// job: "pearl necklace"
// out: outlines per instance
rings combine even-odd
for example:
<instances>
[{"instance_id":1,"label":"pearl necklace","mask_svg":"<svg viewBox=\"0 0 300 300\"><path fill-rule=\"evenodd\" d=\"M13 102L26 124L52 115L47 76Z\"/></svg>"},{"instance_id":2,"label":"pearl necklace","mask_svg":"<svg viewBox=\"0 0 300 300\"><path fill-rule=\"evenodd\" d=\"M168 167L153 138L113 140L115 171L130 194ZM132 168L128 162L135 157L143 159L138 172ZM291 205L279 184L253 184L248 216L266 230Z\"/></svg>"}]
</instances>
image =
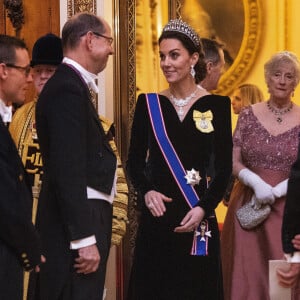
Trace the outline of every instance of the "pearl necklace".
<instances>
[{"instance_id":1,"label":"pearl necklace","mask_svg":"<svg viewBox=\"0 0 300 300\"><path fill-rule=\"evenodd\" d=\"M192 99L195 97L198 90L199 89L203 89L202 87L197 85L196 89L189 95L185 98L184 99L180 98L181 99L176 98L170 91L170 98L171 100L177 108L176 111L179 118L182 121L185 111L184 112L184 107L187 106L191 99Z\"/></svg>"},{"instance_id":2,"label":"pearl necklace","mask_svg":"<svg viewBox=\"0 0 300 300\"><path fill-rule=\"evenodd\" d=\"M283 121L282 116L283 115L289 112L293 107L293 102L291 102L287 108L281 109L279 110L275 108L271 105L270 100L267 101L267 106L270 111L277 117L276 120L280 125Z\"/></svg>"}]
</instances>

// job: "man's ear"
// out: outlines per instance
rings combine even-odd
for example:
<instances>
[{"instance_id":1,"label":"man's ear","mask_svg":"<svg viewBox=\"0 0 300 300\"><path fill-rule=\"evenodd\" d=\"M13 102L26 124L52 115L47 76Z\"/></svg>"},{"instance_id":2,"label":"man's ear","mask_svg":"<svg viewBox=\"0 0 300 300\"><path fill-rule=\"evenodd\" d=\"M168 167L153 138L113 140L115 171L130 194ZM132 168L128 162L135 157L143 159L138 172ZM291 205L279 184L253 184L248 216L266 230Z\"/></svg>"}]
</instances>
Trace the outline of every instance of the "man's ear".
<instances>
[{"instance_id":1,"label":"man's ear","mask_svg":"<svg viewBox=\"0 0 300 300\"><path fill-rule=\"evenodd\" d=\"M84 47L89 50L91 50L93 47L93 42L92 44L93 37L93 33L89 31L90 32L87 32L83 39Z\"/></svg>"},{"instance_id":2,"label":"man's ear","mask_svg":"<svg viewBox=\"0 0 300 300\"><path fill-rule=\"evenodd\" d=\"M5 63L0 63L0 77L4 79L6 78L8 74L7 69Z\"/></svg>"},{"instance_id":3,"label":"man's ear","mask_svg":"<svg viewBox=\"0 0 300 300\"><path fill-rule=\"evenodd\" d=\"M214 64L210 61L209 60L206 64L206 69L208 74L211 72L213 65Z\"/></svg>"}]
</instances>

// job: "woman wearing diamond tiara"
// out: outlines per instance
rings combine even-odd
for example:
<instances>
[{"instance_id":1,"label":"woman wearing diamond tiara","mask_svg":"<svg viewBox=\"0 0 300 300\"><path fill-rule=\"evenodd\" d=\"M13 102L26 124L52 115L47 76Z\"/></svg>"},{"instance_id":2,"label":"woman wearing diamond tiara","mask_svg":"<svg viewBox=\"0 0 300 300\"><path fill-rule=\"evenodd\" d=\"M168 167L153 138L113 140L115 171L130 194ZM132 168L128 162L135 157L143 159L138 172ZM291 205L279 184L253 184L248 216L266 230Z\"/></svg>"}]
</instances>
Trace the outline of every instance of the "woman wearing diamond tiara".
<instances>
[{"instance_id":1,"label":"woman wearing diamond tiara","mask_svg":"<svg viewBox=\"0 0 300 300\"><path fill-rule=\"evenodd\" d=\"M236 185L234 194L230 201L222 232L221 241L223 262L224 291L226 300L239 299L251 300L256 299L269 300L268 267L268 260L283 259L283 251L281 245L281 226L288 178L292 164L296 160L298 145L298 134L300 130L300 107L292 102L293 93L300 80L300 63L295 55L287 51L274 54L265 65L265 79L270 96L268 100L251 105L240 112L233 138L233 174L239 177L239 186ZM235 214L238 209L248 201L252 201L254 207L259 207L265 204L271 205L271 212L265 221L253 229L247 230L241 227ZM299 288L297 293L295 289L293 299L300 299Z\"/></svg>"},{"instance_id":2,"label":"woman wearing diamond tiara","mask_svg":"<svg viewBox=\"0 0 300 300\"><path fill-rule=\"evenodd\" d=\"M128 174L139 195L138 202L141 212L130 281L128 299L153 300L199 299L212 300L223 299L218 225L214 210L222 198L232 169L232 142L230 104L230 98L223 96L212 95L197 84L204 78L206 70L200 38L189 25L180 20L171 20L163 29L159 40L160 66L170 87L158 94L141 94L138 98L132 128L127 168ZM211 152L215 155L215 162L216 175L208 188L206 177L206 169Z\"/></svg>"}]
</instances>

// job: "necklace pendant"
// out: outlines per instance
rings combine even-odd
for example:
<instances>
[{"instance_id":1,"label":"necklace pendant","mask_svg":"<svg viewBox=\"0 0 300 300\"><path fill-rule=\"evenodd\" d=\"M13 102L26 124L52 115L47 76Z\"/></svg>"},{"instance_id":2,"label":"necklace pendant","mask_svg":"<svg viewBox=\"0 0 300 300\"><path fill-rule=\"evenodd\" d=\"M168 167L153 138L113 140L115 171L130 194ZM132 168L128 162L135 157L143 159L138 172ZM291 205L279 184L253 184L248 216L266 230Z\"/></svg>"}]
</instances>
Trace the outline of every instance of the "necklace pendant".
<instances>
[{"instance_id":1,"label":"necklace pendant","mask_svg":"<svg viewBox=\"0 0 300 300\"><path fill-rule=\"evenodd\" d=\"M277 117L276 121L280 124L282 123L282 118L281 117Z\"/></svg>"},{"instance_id":2,"label":"necklace pendant","mask_svg":"<svg viewBox=\"0 0 300 300\"><path fill-rule=\"evenodd\" d=\"M184 111L182 107L179 107L178 112L177 110L177 114L180 120L182 121L184 113Z\"/></svg>"}]
</instances>

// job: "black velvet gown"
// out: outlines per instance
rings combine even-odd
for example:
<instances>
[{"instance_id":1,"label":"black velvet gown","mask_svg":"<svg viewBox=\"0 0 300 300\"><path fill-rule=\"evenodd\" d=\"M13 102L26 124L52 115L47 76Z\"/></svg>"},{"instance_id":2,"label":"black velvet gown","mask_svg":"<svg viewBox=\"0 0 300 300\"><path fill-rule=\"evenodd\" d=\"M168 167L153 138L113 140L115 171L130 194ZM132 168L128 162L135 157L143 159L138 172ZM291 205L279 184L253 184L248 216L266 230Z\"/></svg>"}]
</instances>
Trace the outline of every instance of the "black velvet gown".
<instances>
[{"instance_id":1,"label":"black velvet gown","mask_svg":"<svg viewBox=\"0 0 300 300\"><path fill-rule=\"evenodd\" d=\"M174 228L178 226L190 208L183 197L166 163L154 136L149 118L146 101L145 94L141 94L138 98L132 128L131 139L127 167L129 177L140 196L138 205L142 211L137 235L129 288L128 299L150 300L192 300L196 299L211 300L222 299L223 295L221 266L220 259L219 232L214 210L223 197L232 169L232 139L230 105L229 97L213 95L203 96L194 103L188 112L184 120L180 121L175 109L169 99L164 96L159 96L163 116L167 133L186 171L193 168L199 172L202 179L199 184L194 187L200 199L199 204L205 211L211 233L208 243L208 256L194 256L190 255L193 239L193 233L174 233ZM144 194L150 190L156 190L173 199L171 203L166 203L166 213L161 217L153 217L144 203ZM195 110L202 112L211 111L213 118L212 123L214 131L205 133L196 128L192 115ZM206 173L211 153L214 157L214 178L207 189Z\"/></svg>"}]
</instances>

